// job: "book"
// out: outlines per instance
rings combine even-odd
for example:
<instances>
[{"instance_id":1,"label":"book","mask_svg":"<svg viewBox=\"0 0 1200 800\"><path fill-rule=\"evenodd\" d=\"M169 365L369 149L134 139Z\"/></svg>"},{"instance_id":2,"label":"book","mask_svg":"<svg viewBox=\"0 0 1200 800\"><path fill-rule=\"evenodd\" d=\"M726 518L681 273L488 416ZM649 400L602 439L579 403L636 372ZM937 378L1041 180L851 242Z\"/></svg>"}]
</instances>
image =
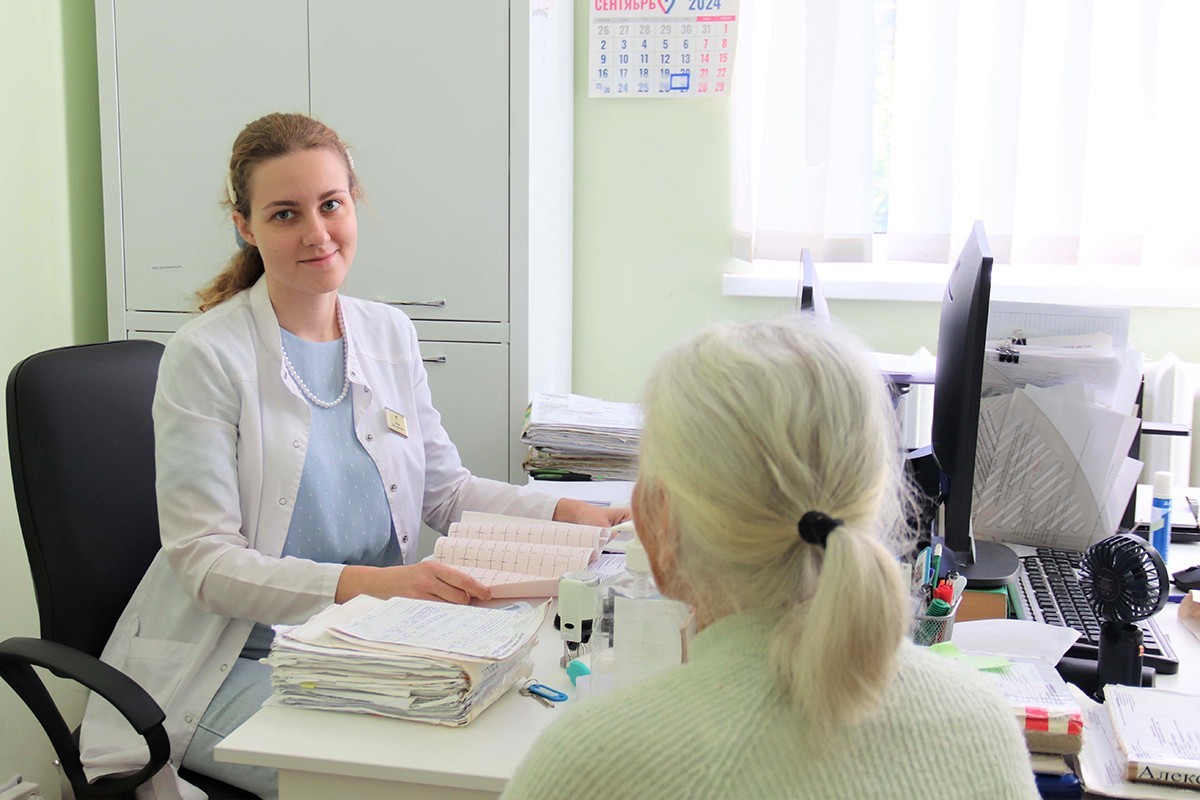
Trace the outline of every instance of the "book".
<instances>
[{"instance_id":1,"label":"book","mask_svg":"<svg viewBox=\"0 0 1200 800\"><path fill-rule=\"evenodd\" d=\"M1131 780L1200 789L1200 696L1153 688L1109 685L1104 687L1105 705L1118 743L1127 761L1127 777Z\"/></svg>"},{"instance_id":2,"label":"book","mask_svg":"<svg viewBox=\"0 0 1200 800\"><path fill-rule=\"evenodd\" d=\"M1065 682L1052 665L1040 659L1008 657L1010 663L1003 668L984 670L980 673L994 679L1011 706L1023 732L1029 752L1073 755L1079 753L1083 743L1083 717L1082 708L1072 695Z\"/></svg>"},{"instance_id":3,"label":"book","mask_svg":"<svg viewBox=\"0 0 1200 800\"><path fill-rule=\"evenodd\" d=\"M623 555L602 555L603 546L614 536L610 528L468 512L460 521L451 525L447 535L437 540L431 559L454 567L472 576L491 589L493 598L556 596L559 577L566 571L587 570L600 574L602 578L618 573L624 568Z\"/></svg>"},{"instance_id":4,"label":"book","mask_svg":"<svg viewBox=\"0 0 1200 800\"><path fill-rule=\"evenodd\" d=\"M962 622L986 619L1004 619L1008 617L1009 599L1008 589L1004 586L990 589L965 589L962 594L956 614L956 622Z\"/></svg>"}]
</instances>

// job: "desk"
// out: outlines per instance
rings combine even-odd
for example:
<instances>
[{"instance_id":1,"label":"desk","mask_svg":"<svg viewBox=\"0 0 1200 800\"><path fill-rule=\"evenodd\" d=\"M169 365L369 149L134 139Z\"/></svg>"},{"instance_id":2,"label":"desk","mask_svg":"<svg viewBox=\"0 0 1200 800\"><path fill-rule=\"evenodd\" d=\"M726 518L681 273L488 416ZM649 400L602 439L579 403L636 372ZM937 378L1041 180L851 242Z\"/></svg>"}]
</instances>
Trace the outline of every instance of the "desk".
<instances>
[{"instance_id":1,"label":"desk","mask_svg":"<svg viewBox=\"0 0 1200 800\"><path fill-rule=\"evenodd\" d=\"M571 699L550 710L512 689L467 726L454 728L356 714L273 707L263 708L215 749L217 760L278 768L281 800L322 800L333 797L352 797L358 800L420 798L459 800L494 797L500 793L539 734L565 711ZM535 678L573 697L575 692L559 663L564 648L553 623L553 609L539 632L533 655ZM605 502L617 506L628 505L632 482L533 482L539 490L557 496Z\"/></svg>"},{"instance_id":2,"label":"desk","mask_svg":"<svg viewBox=\"0 0 1200 800\"><path fill-rule=\"evenodd\" d=\"M263 708L215 749L217 760L278 768L281 800L323 800L334 797L351 797L359 800L419 798L444 798L458 800L494 797L501 792L538 735L565 711L571 699L551 710L512 689L467 726L455 728L348 713L273 707ZM535 678L573 697L575 691L559 664L563 647L550 612L532 654Z\"/></svg>"},{"instance_id":3,"label":"desk","mask_svg":"<svg viewBox=\"0 0 1200 800\"><path fill-rule=\"evenodd\" d=\"M1180 623L1177 618L1179 605L1171 603L1155 619L1165 635L1169 636L1180 662L1180 670L1174 675L1157 675L1155 683L1156 687L1195 694L1200 692L1200 639ZM1171 543L1168 552L1168 571L1172 573L1200 563L1200 542L1186 543ZM1179 591L1172 586L1173 591Z\"/></svg>"},{"instance_id":4,"label":"desk","mask_svg":"<svg viewBox=\"0 0 1200 800\"><path fill-rule=\"evenodd\" d=\"M512 690L470 724L458 729L351 714L265 707L215 749L217 760L279 768L281 800L314 800L332 797L353 797L361 800L419 798L474 799L494 796L501 791L536 738L565 708L550 710ZM1181 659L1179 674L1158 677L1158 687L1194 692L1200 680L1200 641L1177 621L1178 604L1171 604L1156 618ZM557 663L563 649L551 616L541 630L533 653L535 677L574 696L574 691ZM1169 557L1174 571L1200 562L1200 543L1172 546Z\"/></svg>"}]
</instances>

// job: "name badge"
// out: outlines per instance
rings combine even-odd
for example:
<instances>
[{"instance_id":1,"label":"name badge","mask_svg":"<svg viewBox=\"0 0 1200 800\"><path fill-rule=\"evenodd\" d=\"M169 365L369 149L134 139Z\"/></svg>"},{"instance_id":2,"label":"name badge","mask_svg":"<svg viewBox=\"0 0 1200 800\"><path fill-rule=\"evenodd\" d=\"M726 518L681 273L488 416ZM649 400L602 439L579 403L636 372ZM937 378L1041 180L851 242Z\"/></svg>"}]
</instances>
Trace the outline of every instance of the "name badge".
<instances>
[{"instance_id":1,"label":"name badge","mask_svg":"<svg viewBox=\"0 0 1200 800\"><path fill-rule=\"evenodd\" d=\"M408 437L407 425L405 417L401 414L390 409L386 409L387 426L389 430L405 438Z\"/></svg>"}]
</instances>

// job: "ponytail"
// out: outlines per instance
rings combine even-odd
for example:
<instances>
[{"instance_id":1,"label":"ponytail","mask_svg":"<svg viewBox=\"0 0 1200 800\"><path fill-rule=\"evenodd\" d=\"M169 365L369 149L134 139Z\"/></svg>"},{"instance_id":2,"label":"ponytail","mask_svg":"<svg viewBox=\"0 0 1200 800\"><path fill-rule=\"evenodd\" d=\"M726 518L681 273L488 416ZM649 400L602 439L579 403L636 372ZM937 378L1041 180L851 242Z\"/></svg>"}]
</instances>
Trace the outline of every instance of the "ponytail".
<instances>
[{"instance_id":1,"label":"ponytail","mask_svg":"<svg viewBox=\"0 0 1200 800\"><path fill-rule=\"evenodd\" d=\"M829 534L811 596L790 605L775 631L770 648L770 663L783 688L818 731L854 722L879 702L893 676L897 649L909 623L907 593L894 557L869 532L840 527ZM819 548L800 542L799 547Z\"/></svg>"},{"instance_id":2,"label":"ponytail","mask_svg":"<svg viewBox=\"0 0 1200 800\"><path fill-rule=\"evenodd\" d=\"M204 312L251 286L264 274L265 268L258 248L247 243L234 254L223 271L196 294L200 300L199 311Z\"/></svg>"},{"instance_id":3,"label":"ponytail","mask_svg":"<svg viewBox=\"0 0 1200 800\"><path fill-rule=\"evenodd\" d=\"M711 326L667 352L653 371L644 396L639 480L660 484L670 504L675 556L670 584L675 595L696 604L698 620L712 620L753 608L780 613L768 659L783 692L819 733L859 718L880 700L895 670L896 655L909 621L907 592L893 556L908 545L900 436L886 388L864 350L845 333L789 319Z\"/></svg>"}]
</instances>

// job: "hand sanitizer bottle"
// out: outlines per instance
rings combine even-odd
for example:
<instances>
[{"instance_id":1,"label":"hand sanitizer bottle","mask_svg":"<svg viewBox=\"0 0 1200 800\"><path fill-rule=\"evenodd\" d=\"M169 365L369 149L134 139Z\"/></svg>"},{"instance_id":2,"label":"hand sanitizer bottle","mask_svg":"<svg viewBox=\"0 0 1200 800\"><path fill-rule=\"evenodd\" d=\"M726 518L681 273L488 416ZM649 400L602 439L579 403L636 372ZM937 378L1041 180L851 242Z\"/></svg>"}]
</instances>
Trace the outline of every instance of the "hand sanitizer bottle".
<instances>
[{"instance_id":1,"label":"hand sanitizer bottle","mask_svg":"<svg viewBox=\"0 0 1200 800\"><path fill-rule=\"evenodd\" d=\"M591 662L590 693L601 694L637 683L667 667L680 664L683 659L685 635L690 613L683 603L663 597L656 589L645 550L636 538L627 544L625 572L600 589Z\"/></svg>"}]
</instances>

